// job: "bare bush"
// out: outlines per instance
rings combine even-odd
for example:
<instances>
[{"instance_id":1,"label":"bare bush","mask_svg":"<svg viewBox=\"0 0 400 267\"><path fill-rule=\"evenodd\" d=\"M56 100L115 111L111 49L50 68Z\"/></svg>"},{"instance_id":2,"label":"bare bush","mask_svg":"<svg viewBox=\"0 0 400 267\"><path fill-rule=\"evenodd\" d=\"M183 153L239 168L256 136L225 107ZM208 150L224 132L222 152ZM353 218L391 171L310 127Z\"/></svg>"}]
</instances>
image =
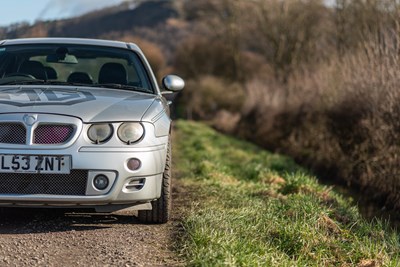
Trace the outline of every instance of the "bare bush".
<instances>
[{"instance_id":1,"label":"bare bush","mask_svg":"<svg viewBox=\"0 0 400 267\"><path fill-rule=\"evenodd\" d=\"M244 91L239 83L232 83L210 76L203 76L196 80L191 80L187 82L186 88L182 95L181 101L186 103L186 116L191 119L196 119L211 120L221 110L225 110L234 113L240 111L244 100Z\"/></svg>"},{"instance_id":2,"label":"bare bush","mask_svg":"<svg viewBox=\"0 0 400 267\"><path fill-rule=\"evenodd\" d=\"M123 36L118 39L122 41L136 43L144 52L154 72L158 79L164 74L164 70L166 67L166 62L162 52L158 45L149 41L140 38L136 36L126 35Z\"/></svg>"},{"instance_id":3,"label":"bare bush","mask_svg":"<svg viewBox=\"0 0 400 267\"><path fill-rule=\"evenodd\" d=\"M206 75L210 75L222 78L223 79L242 83L247 80L249 80L256 76L267 75L272 72L270 68L265 62L264 60L254 53L246 51L241 51L239 56L242 63L239 67L235 67L235 59L229 51L229 47L225 43L220 40L207 38L195 35L184 41L181 46L177 48L174 64L176 71L185 77L193 79L197 79L202 76ZM239 77L238 72L245 74Z\"/></svg>"},{"instance_id":4,"label":"bare bush","mask_svg":"<svg viewBox=\"0 0 400 267\"><path fill-rule=\"evenodd\" d=\"M343 72L342 78L344 85L342 97L337 99L337 103L329 110L328 115L331 125L331 131L339 142L342 150L348 159L348 163L352 168L352 173L348 176L351 181L364 187L370 187L378 189L374 194L383 195L396 206L400 208L400 171L398 170L400 149L398 142L400 135L400 94L398 87L400 80L400 72L398 48L400 43L398 39L389 34L381 36L386 40L378 42L370 42L365 44L362 51L355 55L348 56Z\"/></svg>"},{"instance_id":5,"label":"bare bush","mask_svg":"<svg viewBox=\"0 0 400 267\"><path fill-rule=\"evenodd\" d=\"M233 78L239 81L248 81L255 77L248 78L249 73L241 66L248 61L243 56L243 51L250 51L255 54L265 62L272 67L275 77L285 81L289 74L299 66L320 61L327 58L335 49L333 20L331 19L332 13L326 6L322 0L295 0L291 1L257 0L253 1L243 0L204 0L200 1L186 1L184 7L186 18L191 21L208 29L205 38L209 41L203 44L198 43L197 48L206 45L210 49L220 50L219 43L223 44L224 55L229 56L230 64L225 64L225 68L229 69L231 73L228 78Z\"/></svg>"},{"instance_id":6,"label":"bare bush","mask_svg":"<svg viewBox=\"0 0 400 267\"><path fill-rule=\"evenodd\" d=\"M186 99L194 118L209 118L218 114L219 120L233 122L240 118L235 129L236 134L269 148L289 154L317 171L323 171L328 180L340 177L349 184L371 189L371 196L380 197L400 208L400 181L398 168L400 151L400 93L398 89L400 76L399 3L393 0L336 0L331 7L318 0L295 0L291 1L263 0L246 1L242 0L228 1L204 0L200 1L186 1L182 8L186 18L202 30L202 35L194 35L183 43L177 54L177 69L189 76L196 77L199 92L186 94ZM231 82L238 81L245 86L245 102L221 113L226 107L225 99L218 98L223 91L210 85L217 82L208 78L199 86L204 75L212 75ZM232 122L221 128L232 131ZM234 111L241 107L240 116L236 116Z\"/></svg>"},{"instance_id":7,"label":"bare bush","mask_svg":"<svg viewBox=\"0 0 400 267\"><path fill-rule=\"evenodd\" d=\"M332 21L326 18L330 16L329 11L322 1L318 0L295 1L271 1L259 0L253 2L253 6L250 12L253 18L251 23L247 24L249 34L246 37L249 43L249 47L260 53L274 68L278 78L285 80L291 72L301 65L313 63L326 59L332 52ZM257 41L253 41L256 35Z\"/></svg>"},{"instance_id":8,"label":"bare bush","mask_svg":"<svg viewBox=\"0 0 400 267\"><path fill-rule=\"evenodd\" d=\"M241 135L270 148L276 149L292 155L298 160L317 170L323 170L328 175L341 177L349 184L360 186L369 191L371 196L385 200L388 205L400 208L400 172L398 168L400 151L400 92L397 87L400 82L399 40L391 34L381 35L386 41L364 43L358 53L350 54L342 58L333 58L330 62L320 65L317 71L304 70L293 73L287 83L280 86L274 85L274 89L261 85L255 87L256 98L250 93L245 105L244 115L237 130ZM244 133L242 129L250 129ZM268 97L271 93L274 97Z\"/></svg>"},{"instance_id":9,"label":"bare bush","mask_svg":"<svg viewBox=\"0 0 400 267\"><path fill-rule=\"evenodd\" d=\"M381 42L381 34L398 26L399 12L399 2L395 0L341 0L335 0L335 14L336 42L339 53L345 54L349 49L353 50L358 48L360 44L372 39L376 42Z\"/></svg>"}]
</instances>

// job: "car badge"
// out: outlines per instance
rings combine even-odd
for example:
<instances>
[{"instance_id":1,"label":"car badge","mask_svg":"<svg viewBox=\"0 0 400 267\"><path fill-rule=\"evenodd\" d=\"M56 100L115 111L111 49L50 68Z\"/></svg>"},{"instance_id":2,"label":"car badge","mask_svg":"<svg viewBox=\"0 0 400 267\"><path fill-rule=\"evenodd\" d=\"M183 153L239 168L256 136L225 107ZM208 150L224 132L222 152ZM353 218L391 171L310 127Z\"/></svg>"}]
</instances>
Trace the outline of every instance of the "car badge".
<instances>
[{"instance_id":1,"label":"car badge","mask_svg":"<svg viewBox=\"0 0 400 267\"><path fill-rule=\"evenodd\" d=\"M26 114L25 116L24 114L23 120L26 125L31 126L37 121L37 114Z\"/></svg>"}]
</instances>

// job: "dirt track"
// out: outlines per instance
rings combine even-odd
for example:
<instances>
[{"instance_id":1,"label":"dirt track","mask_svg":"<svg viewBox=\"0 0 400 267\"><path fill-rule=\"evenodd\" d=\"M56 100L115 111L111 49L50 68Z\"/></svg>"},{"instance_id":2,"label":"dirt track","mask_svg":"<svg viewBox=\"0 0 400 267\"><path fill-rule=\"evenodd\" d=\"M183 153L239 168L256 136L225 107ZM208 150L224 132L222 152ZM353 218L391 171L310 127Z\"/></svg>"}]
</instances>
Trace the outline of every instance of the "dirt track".
<instances>
[{"instance_id":1,"label":"dirt track","mask_svg":"<svg viewBox=\"0 0 400 267\"><path fill-rule=\"evenodd\" d=\"M59 210L31 209L15 209L2 211L0 225L0 266L131 266L180 266L182 263L172 248L174 237L179 229L180 208L175 208L172 219L167 225L144 225L139 223L134 216L134 212L119 212L111 214L82 214L67 212ZM179 194L174 193L174 205L179 201ZM173 192L181 191L175 184Z\"/></svg>"}]
</instances>

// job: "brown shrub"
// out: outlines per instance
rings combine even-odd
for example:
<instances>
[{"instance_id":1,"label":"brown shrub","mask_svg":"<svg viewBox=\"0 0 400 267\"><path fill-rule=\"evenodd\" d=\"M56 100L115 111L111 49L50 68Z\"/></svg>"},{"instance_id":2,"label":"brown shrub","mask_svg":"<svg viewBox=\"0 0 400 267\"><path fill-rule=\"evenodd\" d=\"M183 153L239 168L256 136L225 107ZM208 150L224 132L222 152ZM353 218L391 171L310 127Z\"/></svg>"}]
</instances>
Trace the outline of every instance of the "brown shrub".
<instances>
[{"instance_id":1,"label":"brown shrub","mask_svg":"<svg viewBox=\"0 0 400 267\"><path fill-rule=\"evenodd\" d=\"M199 36L192 36L183 42L176 52L174 65L177 72L184 77L187 77L191 79L199 79L200 76L210 75L231 81L243 82L259 75L267 75L263 73L271 73L272 71L260 56L250 52L242 51L238 55L242 64L238 67L234 64L235 60L234 55L229 52L229 47L222 40L206 38ZM238 73L243 73L244 75L238 76Z\"/></svg>"},{"instance_id":2,"label":"brown shrub","mask_svg":"<svg viewBox=\"0 0 400 267\"><path fill-rule=\"evenodd\" d=\"M165 73L164 70L166 67L166 62L165 57L159 46L156 44L140 38L135 36L125 35L117 39L126 42L131 42L136 44L142 49L146 56L154 72L159 81L161 79L163 74Z\"/></svg>"},{"instance_id":3,"label":"brown shrub","mask_svg":"<svg viewBox=\"0 0 400 267\"><path fill-rule=\"evenodd\" d=\"M282 1L273 0L265 1L259 1L237 0L233 1L223 0L203 0L201 1L185 1L183 12L187 19L202 28L201 38L205 39L204 44L199 40L194 39L191 43L186 44L182 49L187 50L191 44L193 48L186 54L185 59L190 60L190 55L195 57L193 62L200 63L195 65L199 70L204 62L195 60L198 56L194 53L210 55L204 58L200 56L202 60L212 60L213 56L211 50L217 50L215 59L222 56L220 62L224 62L224 69L217 68L216 70L222 70L231 72L222 77L242 81L249 81L258 75L249 77L252 73L242 66L248 62L243 56L242 51L251 51L270 66L276 76L285 80L290 72L302 64L317 62L328 57L336 49L334 37L335 31L331 12L321 0L304 0ZM202 73L221 76L215 71ZM225 56L229 61L222 61ZM210 66L208 61L203 66ZM207 49L207 54L202 50ZM196 71L190 73L196 75ZM190 63L185 66L192 66Z\"/></svg>"},{"instance_id":4,"label":"brown shrub","mask_svg":"<svg viewBox=\"0 0 400 267\"><path fill-rule=\"evenodd\" d=\"M219 110L211 121L211 126L220 131L229 134L233 134L239 121L241 117L241 115L239 111L235 112L230 112L226 110Z\"/></svg>"},{"instance_id":5,"label":"brown shrub","mask_svg":"<svg viewBox=\"0 0 400 267\"><path fill-rule=\"evenodd\" d=\"M199 80L189 80L185 89L182 93L181 102L185 103L186 117L198 119L209 120L213 119L216 114L221 110L225 110L233 113L240 111L244 100L244 91L240 84L227 82L221 79L210 76L199 77Z\"/></svg>"},{"instance_id":6,"label":"brown shrub","mask_svg":"<svg viewBox=\"0 0 400 267\"><path fill-rule=\"evenodd\" d=\"M400 163L400 103L400 92L397 87L400 82L400 60L398 50L400 42L391 35L385 35L385 41L366 43L359 52L321 65L317 71L305 71L294 73L286 84L267 86L260 83L248 87L249 91L242 117L237 130L241 135L267 147L286 152L302 162L318 170L324 170L329 179L339 176L349 183L368 190L370 196L386 200L387 205L400 208L400 171L398 167Z\"/></svg>"},{"instance_id":7,"label":"brown shrub","mask_svg":"<svg viewBox=\"0 0 400 267\"><path fill-rule=\"evenodd\" d=\"M384 195L387 201L400 208L400 179L399 162L400 147L398 143L400 136L400 93L398 89L400 82L400 65L398 50L399 40L387 35L383 43L367 43L361 53L348 57L343 75L344 87L344 93L342 97L337 99L337 103L327 114L330 121L331 131L338 140L343 153L347 155L352 171L349 179L364 187L375 188L373 195Z\"/></svg>"},{"instance_id":8,"label":"brown shrub","mask_svg":"<svg viewBox=\"0 0 400 267\"><path fill-rule=\"evenodd\" d=\"M228 121L221 129L229 132L238 119L235 133L266 147L285 152L322 173L329 179L340 177L349 184L371 189L371 196L379 197L400 208L400 159L400 92L398 88L400 77L399 4L392 0L373 1L355 0L336 0L331 8L325 5L323 0L263 1L251 1L243 0L231 1L206 0L202 1L185 1L181 8L189 23L196 24L196 34L183 41L176 54L176 70L187 77L193 77L182 99L188 104L187 111L190 118L211 119L215 116L217 126L222 121ZM224 90L236 81L244 85L239 94Z\"/></svg>"}]
</instances>

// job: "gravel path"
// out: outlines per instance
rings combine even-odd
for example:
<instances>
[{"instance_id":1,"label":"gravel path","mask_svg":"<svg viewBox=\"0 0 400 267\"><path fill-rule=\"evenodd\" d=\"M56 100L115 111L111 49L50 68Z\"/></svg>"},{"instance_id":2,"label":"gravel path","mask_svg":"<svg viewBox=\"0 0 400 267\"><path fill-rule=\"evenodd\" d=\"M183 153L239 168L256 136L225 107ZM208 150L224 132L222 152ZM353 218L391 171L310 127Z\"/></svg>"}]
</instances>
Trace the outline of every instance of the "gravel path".
<instances>
[{"instance_id":1,"label":"gravel path","mask_svg":"<svg viewBox=\"0 0 400 267\"><path fill-rule=\"evenodd\" d=\"M58 210L34 209L8 209L1 212L0 217L0 266L179 266L183 265L172 248L174 236L179 230L180 209L175 209L172 220L168 223L163 225L141 225L134 216L134 211L123 211L110 214L81 214ZM179 202L179 194L174 193L174 202ZM181 191L175 187L174 192Z\"/></svg>"}]
</instances>

